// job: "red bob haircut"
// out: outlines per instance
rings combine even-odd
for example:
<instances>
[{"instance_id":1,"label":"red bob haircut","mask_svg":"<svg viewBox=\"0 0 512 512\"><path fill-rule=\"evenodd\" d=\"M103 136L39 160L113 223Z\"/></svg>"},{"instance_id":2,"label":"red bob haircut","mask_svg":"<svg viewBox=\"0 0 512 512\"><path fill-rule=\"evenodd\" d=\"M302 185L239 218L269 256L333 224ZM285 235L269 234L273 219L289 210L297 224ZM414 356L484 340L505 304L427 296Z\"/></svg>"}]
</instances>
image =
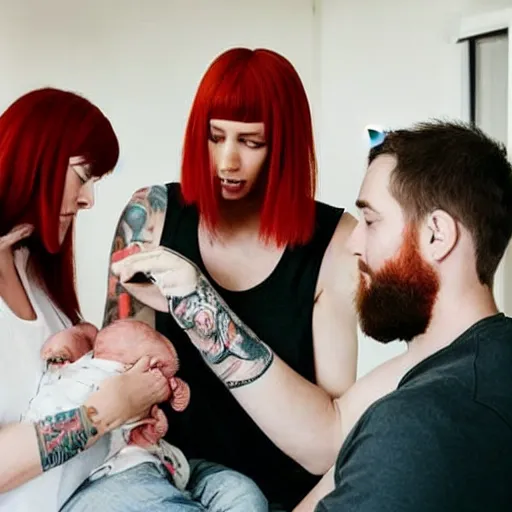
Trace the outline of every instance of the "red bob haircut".
<instances>
[{"instance_id":1,"label":"red bob haircut","mask_svg":"<svg viewBox=\"0 0 512 512\"><path fill-rule=\"evenodd\" d=\"M302 83L292 64L282 56L270 50L260 49L234 48L223 53L214 60L200 82L191 110L185 134L181 175L182 194L186 203L196 205L202 218L210 229L214 230L218 220L219 187L216 181L208 151L209 123L211 119L222 119L243 122L263 122L269 151L267 158L268 175L261 214L260 237L280 245L298 245L306 243L312 235L315 222L315 198L317 172L311 116L308 100Z\"/></svg>"},{"instance_id":2,"label":"red bob haircut","mask_svg":"<svg viewBox=\"0 0 512 512\"><path fill-rule=\"evenodd\" d=\"M63 243L59 244L59 217L70 156L80 156L90 165L92 176L101 177L115 167L119 154L118 140L109 121L96 106L77 94L52 88L45 88L30 92L16 100L0 117L0 236L7 234L16 224L27 222L35 226L34 233L26 243L30 250L30 269L55 303L75 324L81 319L75 284L73 241L73 227L69 230Z\"/></svg>"}]
</instances>

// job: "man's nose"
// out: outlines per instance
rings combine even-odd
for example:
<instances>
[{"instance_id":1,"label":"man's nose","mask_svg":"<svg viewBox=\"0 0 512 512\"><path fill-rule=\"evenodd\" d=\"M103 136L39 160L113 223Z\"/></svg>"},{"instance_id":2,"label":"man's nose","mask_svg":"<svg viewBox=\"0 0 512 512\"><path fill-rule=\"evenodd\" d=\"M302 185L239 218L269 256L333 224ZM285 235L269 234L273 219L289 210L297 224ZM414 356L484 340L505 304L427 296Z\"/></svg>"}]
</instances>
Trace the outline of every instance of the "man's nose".
<instances>
[{"instance_id":1,"label":"man's nose","mask_svg":"<svg viewBox=\"0 0 512 512\"><path fill-rule=\"evenodd\" d=\"M359 221L353 230L346 242L348 250L355 256L360 257L364 254L364 235L361 223L361 221Z\"/></svg>"}]
</instances>

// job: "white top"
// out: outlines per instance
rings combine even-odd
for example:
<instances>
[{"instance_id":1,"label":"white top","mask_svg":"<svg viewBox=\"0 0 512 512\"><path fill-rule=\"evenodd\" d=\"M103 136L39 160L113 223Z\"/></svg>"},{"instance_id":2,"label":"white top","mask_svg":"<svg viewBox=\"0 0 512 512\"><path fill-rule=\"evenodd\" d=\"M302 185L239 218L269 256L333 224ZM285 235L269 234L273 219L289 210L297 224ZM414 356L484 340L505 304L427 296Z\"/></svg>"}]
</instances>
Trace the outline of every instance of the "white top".
<instances>
[{"instance_id":1,"label":"white top","mask_svg":"<svg viewBox=\"0 0 512 512\"><path fill-rule=\"evenodd\" d=\"M29 321L21 319L14 314L0 297L0 426L14 422L19 422L29 406L30 401L36 394L44 369L44 363L40 356L40 350L45 341L56 332L71 326L71 322L50 300L46 294L36 283L28 281L26 272L28 253L27 249L20 249L14 252L15 264L23 284L37 316L37 320ZM0 495L0 512L56 512L64 502L94 468L103 462L108 450L108 440L106 436L90 448L64 464L52 469L11 491ZM80 470L69 471L71 464ZM62 485L65 475L66 486Z\"/></svg>"},{"instance_id":2,"label":"white top","mask_svg":"<svg viewBox=\"0 0 512 512\"><path fill-rule=\"evenodd\" d=\"M24 412L24 418L28 421L35 421L49 415L75 408L83 404L91 393L99 389L99 384L106 378L123 372L123 364L116 361L94 358L91 351L72 363L61 366L50 366L43 376L38 387L37 393L30 401L28 410Z\"/></svg>"}]
</instances>

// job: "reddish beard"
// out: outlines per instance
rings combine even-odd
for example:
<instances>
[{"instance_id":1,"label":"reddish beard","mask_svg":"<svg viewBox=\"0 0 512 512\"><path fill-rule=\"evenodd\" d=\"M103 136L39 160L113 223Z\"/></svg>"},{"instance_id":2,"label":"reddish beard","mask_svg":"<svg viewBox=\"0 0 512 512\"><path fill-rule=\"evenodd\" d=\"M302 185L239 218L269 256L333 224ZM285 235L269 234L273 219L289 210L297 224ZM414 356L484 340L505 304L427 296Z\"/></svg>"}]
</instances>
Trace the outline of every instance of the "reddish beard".
<instances>
[{"instance_id":1,"label":"reddish beard","mask_svg":"<svg viewBox=\"0 0 512 512\"><path fill-rule=\"evenodd\" d=\"M362 332L380 342L387 343L394 340L410 341L415 337L425 332L429 324L439 288L439 278L433 267L424 261L419 251L417 230L411 226L405 231L404 240L397 256L386 262L380 270L374 272L363 262L359 261L360 277L359 286L356 297L356 305ZM365 273L370 277L369 284L361 273Z\"/></svg>"}]
</instances>

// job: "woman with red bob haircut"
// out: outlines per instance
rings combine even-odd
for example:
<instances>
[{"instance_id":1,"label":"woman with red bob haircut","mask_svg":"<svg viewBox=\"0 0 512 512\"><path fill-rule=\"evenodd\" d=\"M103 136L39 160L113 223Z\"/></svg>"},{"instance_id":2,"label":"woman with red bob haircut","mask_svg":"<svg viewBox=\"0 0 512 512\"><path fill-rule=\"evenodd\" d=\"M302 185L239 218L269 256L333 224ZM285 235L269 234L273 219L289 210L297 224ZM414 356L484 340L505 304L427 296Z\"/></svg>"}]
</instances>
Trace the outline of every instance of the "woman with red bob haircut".
<instances>
[{"instance_id":1,"label":"woman with red bob haircut","mask_svg":"<svg viewBox=\"0 0 512 512\"><path fill-rule=\"evenodd\" d=\"M275 509L292 510L313 487L320 477L333 464L337 451L313 452L314 416L297 420L297 414L316 392L339 398L355 380L357 353L356 319L353 303L357 262L344 245L356 222L345 210L315 200L316 163L311 116L307 96L297 71L285 57L268 49L233 48L221 54L211 64L199 84L186 126L180 183L159 184L136 192L120 218L114 249L138 246L142 251L121 260L113 254L111 279L118 278L132 294L130 315L155 321L156 329L173 341L181 361L181 375L191 386L192 400L186 413L178 415L169 410L169 436L192 459L191 488L221 489L224 471L212 470L213 461L253 478ZM173 275L174 255L167 248L193 262L226 304L267 345L245 349L228 325L212 323L210 311L194 318L205 334L215 328L223 332L223 342L209 349L197 336L190 338L164 307L157 288L127 282L138 271L165 279ZM111 286L104 323L117 319L125 306ZM224 511L235 498L236 488L225 494ZM230 381L235 371L240 380Z\"/></svg>"},{"instance_id":2,"label":"woman with red bob haircut","mask_svg":"<svg viewBox=\"0 0 512 512\"><path fill-rule=\"evenodd\" d=\"M315 198L317 172L311 116L306 94L300 78L290 63L279 54L266 50L236 50L222 54L212 65L201 81L192 107L185 135L181 181L181 189L185 202L196 205L206 226L213 230L217 225L221 211L222 183L205 140L217 140L221 138L212 132L211 119L226 120L248 123L263 124L264 128L259 136L264 143L266 158L262 170L259 202L259 233L263 239L279 246L304 244L310 240L314 230L315 216Z\"/></svg>"},{"instance_id":3,"label":"woman with red bob haircut","mask_svg":"<svg viewBox=\"0 0 512 512\"><path fill-rule=\"evenodd\" d=\"M49 416L36 423L20 422L37 390L44 368L39 349L52 334L81 321L74 279L73 224L77 211L93 207L94 201L93 187L96 180L112 170L117 163L119 152L118 140L109 121L96 106L77 94L52 88L45 88L30 92L16 100L0 117L0 332L0 464L0 510L28 510L34 507L42 511L55 512L96 466L102 463L109 447L108 432L129 419L144 412L169 390L159 372L147 372L148 361L142 360L124 375L113 377L81 407ZM51 478L43 478L47 471L53 472ZM87 455L74 457L85 449Z\"/></svg>"}]
</instances>

